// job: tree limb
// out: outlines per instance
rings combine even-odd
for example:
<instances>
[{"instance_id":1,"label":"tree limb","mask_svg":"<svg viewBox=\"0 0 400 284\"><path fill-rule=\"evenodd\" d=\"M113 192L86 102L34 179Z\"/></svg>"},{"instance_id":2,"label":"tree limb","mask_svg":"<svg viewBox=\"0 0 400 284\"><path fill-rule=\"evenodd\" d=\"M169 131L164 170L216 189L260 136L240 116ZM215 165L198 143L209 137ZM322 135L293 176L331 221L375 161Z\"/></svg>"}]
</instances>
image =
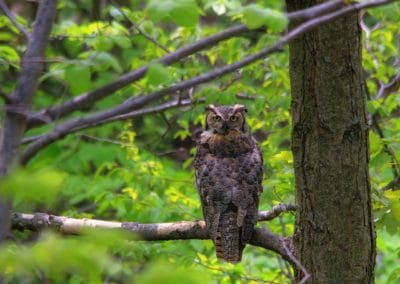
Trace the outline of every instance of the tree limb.
<instances>
[{"instance_id":1,"label":"tree limb","mask_svg":"<svg viewBox=\"0 0 400 284\"><path fill-rule=\"evenodd\" d=\"M0 96L4 101L7 104L13 104L14 102L12 98L12 97L7 94L1 89L0 90Z\"/></svg>"},{"instance_id":2,"label":"tree limb","mask_svg":"<svg viewBox=\"0 0 400 284\"><path fill-rule=\"evenodd\" d=\"M387 84L385 84L382 82L380 82L380 85L377 97L378 98L384 97L385 98L390 94L396 91L400 88L400 73L399 73L393 77Z\"/></svg>"},{"instance_id":3,"label":"tree limb","mask_svg":"<svg viewBox=\"0 0 400 284\"><path fill-rule=\"evenodd\" d=\"M23 230L26 229L35 231L42 230L46 228L53 228L65 234L79 234L85 228L122 229L132 232L139 236L142 240L151 241L177 240L196 239L211 239L207 231L204 221L183 221L171 223L160 223L144 224L133 222L119 222L90 219L78 219L52 215L44 213L27 214L21 213L14 213L12 216L12 225L13 229ZM289 239L280 237L265 229L256 228L251 239L250 244L262 247L280 254L285 259L290 260L282 242L288 242Z\"/></svg>"},{"instance_id":4,"label":"tree limb","mask_svg":"<svg viewBox=\"0 0 400 284\"><path fill-rule=\"evenodd\" d=\"M91 104L144 77L150 65L150 63L138 69L123 75L118 79L104 86L76 97L58 106L51 107L38 112L31 117L28 122L28 128L36 127L43 124L47 121L39 118L46 116L48 120L55 120ZM251 32L256 32L250 30L244 25L238 25L199 40L196 42L187 45L171 53L169 53L155 62L161 63L165 65L169 65L178 61L201 50L205 49L217 44L222 41ZM300 21L312 18L337 9L343 6L343 1L337 0L325 3L300 11L287 14L289 21Z\"/></svg>"},{"instance_id":5,"label":"tree limb","mask_svg":"<svg viewBox=\"0 0 400 284\"><path fill-rule=\"evenodd\" d=\"M59 125L52 131L45 134L39 139L28 146L25 150L21 157L21 161L24 165L40 150L53 142L69 134L73 129L78 128L84 125L92 124L97 121L104 120L117 115L123 114L141 107L150 102L172 93L191 88L197 85L208 82L229 73L253 63L268 56L273 53L281 51L283 46L289 43L303 34L313 29L322 24L328 23L337 18L350 13L366 8L387 4L393 2L393 0L379 0L347 5L342 9L308 21L298 26L283 36L273 45L264 49L259 52L249 56L240 61L212 70L207 73L198 76L178 83L174 85L144 96L132 98L113 108L76 119L72 119L64 123Z\"/></svg>"},{"instance_id":6,"label":"tree limb","mask_svg":"<svg viewBox=\"0 0 400 284\"><path fill-rule=\"evenodd\" d=\"M31 39L31 35L23 26L19 24L15 17L4 2L3 0L0 0L0 8L3 12L4 14L14 25L21 33L21 34L25 36L26 40L29 42Z\"/></svg>"},{"instance_id":7,"label":"tree limb","mask_svg":"<svg viewBox=\"0 0 400 284\"><path fill-rule=\"evenodd\" d=\"M82 125L76 128L72 129L69 133L74 133L81 130L98 126L107 123L115 121L122 121L142 116L150 114L157 113L165 111L169 109L177 108L191 105L195 104L199 101L188 100L190 99L178 100L174 100L157 106L151 107L146 108L130 112L120 115L116 115L106 119L97 121L89 124ZM24 144L30 143L37 140L43 138L43 135L36 135L34 136L23 138L21 143Z\"/></svg>"}]
</instances>

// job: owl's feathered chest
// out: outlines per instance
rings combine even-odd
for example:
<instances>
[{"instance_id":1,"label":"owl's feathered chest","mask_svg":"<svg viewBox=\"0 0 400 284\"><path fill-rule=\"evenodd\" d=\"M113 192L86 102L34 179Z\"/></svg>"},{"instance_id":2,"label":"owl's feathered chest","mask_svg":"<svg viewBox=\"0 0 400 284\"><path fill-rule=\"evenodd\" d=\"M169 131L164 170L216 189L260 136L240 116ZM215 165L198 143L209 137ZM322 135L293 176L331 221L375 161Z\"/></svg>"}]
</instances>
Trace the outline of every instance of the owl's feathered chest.
<instances>
[{"instance_id":1,"label":"owl's feathered chest","mask_svg":"<svg viewBox=\"0 0 400 284\"><path fill-rule=\"evenodd\" d=\"M253 138L249 135L235 131L230 131L229 133L224 135L222 134L206 132L203 132L200 138L199 146L203 148L211 154L222 157L236 157L240 155L244 154L250 151L254 148L255 144Z\"/></svg>"}]
</instances>

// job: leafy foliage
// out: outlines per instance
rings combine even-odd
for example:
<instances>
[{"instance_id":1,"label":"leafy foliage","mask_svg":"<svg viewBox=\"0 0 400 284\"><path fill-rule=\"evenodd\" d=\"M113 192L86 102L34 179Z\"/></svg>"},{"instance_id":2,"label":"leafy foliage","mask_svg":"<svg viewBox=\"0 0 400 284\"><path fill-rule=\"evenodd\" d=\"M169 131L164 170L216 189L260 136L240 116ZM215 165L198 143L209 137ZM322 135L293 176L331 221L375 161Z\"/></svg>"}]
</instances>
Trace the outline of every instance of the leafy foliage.
<instances>
[{"instance_id":1,"label":"leafy foliage","mask_svg":"<svg viewBox=\"0 0 400 284\"><path fill-rule=\"evenodd\" d=\"M127 122L116 122L81 131L47 147L29 163L26 170L19 170L1 183L2 196L13 197L15 211L51 211L60 215L146 223L202 219L200 205L194 185L192 163L194 148L192 137L196 136L204 119L203 107L207 103L226 104L243 103L249 108L249 123L263 150L265 165L264 191L261 202L261 210L266 210L279 202L294 203L293 162L290 149L290 92L288 68L288 51L281 52L237 72L196 88L189 93L175 95L205 100L202 104L139 117ZM93 89L103 86L128 72L150 63L150 67L144 79L129 85L76 115L106 109L129 98L157 90L160 86L183 80L217 67L235 62L273 43L287 26L287 20L283 13L283 1L254 1L249 5L240 0L196 1L192 0L162 1L124 1L120 6L113 2L101 7L99 16L95 18L97 1L73 1L59 0L58 15L47 52L47 62L33 106L34 111L60 103ZM254 247L246 247L242 263L234 265L217 262L211 241L182 241L145 243L127 240L127 236L108 232L91 232L79 237L63 237L47 232L39 235L19 233L17 242L4 245L0 253L0 266L7 280L17 282L25 277L62 283L113 283L118 282L161 283L231 283L273 281L277 283L289 283L292 271L276 255ZM399 250L400 198L397 190L383 193L382 188L395 178L393 167L400 171L400 148L399 91L378 97L380 83L388 84L399 71L396 37L400 34L398 22L399 3L387 7L371 10L363 18L371 34L364 33L364 66L367 74L366 83L370 96L368 107L370 115L378 114L383 136L373 126L370 132L371 161L370 169L378 238L377 283L396 283L400 277L398 256ZM266 25L268 32L255 38L250 34L230 39L170 66L151 64L166 53L165 46L171 51L240 22L252 29ZM19 68L19 61L25 49L24 41L7 17L0 15L0 83L2 91L9 93L14 89ZM288 215L262 225L281 235L292 235L294 216ZM34 13L27 4L16 20L29 30ZM52 129L55 125L47 125L28 131L28 137Z\"/></svg>"}]
</instances>

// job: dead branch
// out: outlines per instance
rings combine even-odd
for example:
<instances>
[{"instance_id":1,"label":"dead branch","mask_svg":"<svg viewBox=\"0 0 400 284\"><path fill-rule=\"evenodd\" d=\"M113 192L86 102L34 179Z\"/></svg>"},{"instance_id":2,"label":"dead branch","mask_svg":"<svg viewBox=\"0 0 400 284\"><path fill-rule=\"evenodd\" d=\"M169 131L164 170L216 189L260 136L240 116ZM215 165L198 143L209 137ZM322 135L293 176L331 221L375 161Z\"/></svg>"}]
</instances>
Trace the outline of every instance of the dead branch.
<instances>
[{"instance_id":1,"label":"dead branch","mask_svg":"<svg viewBox=\"0 0 400 284\"><path fill-rule=\"evenodd\" d=\"M123 75L118 79L104 86L76 97L58 106L51 107L38 112L29 119L28 124L28 128L36 127L45 123L44 119L36 119L39 117L47 116L49 120L55 120L61 118L70 113L91 104L140 79L144 77L150 65L149 64ZM241 36L251 32L256 32L260 30L251 31L244 25L237 25L187 45L173 52L169 53L155 62L159 63L169 65L174 63L197 52L215 45L222 41L227 40L233 37ZM301 21L313 18L335 10L343 6L343 1L337 0L325 3L300 11L287 14L289 21Z\"/></svg>"},{"instance_id":2,"label":"dead branch","mask_svg":"<svg viewBox=\"0 0 400 284\"><path fill-rule=\"evenodd\" d=\"M46 228L50 228L55 229L65 234L79 234L85 228L122 229L127 230L139 236L142 240L151 241L177 240L196 239L210 239L209 234L206 229L204 221L183 221L171 223L160 223L144 224L133 222L119 222L88 219L78 219L52 215L44 213L27 214L21 213L14 213L12 217L12 228L20 230L26 229L36 231L42 230ZM265 229L256 228L251 239L250 244L262 247L280 254L285 259L290 260L282 242L289 240L280 237Z\"/></svg>"},{"instance_id":3,"label":"dead branch","mask_svg":"<svg viewBox=\"0 0 400 284\"><path fill-rule=\"evenodd\" d=\"M279 216L283 213L285 212L296 211L296 206L292 204L288 204L280 203L280 204L273 206L270 210L266 211L260 211L258 215L258 220L261 221L268 221L273 219Z\"/></svg>"},{"instance_id":4,"label":"dead branch","mask_svg":"<svg viewBox=\"0 0 400 284\"><path fill-rule=\"evenodd\" d=\"M321 25L332 21L337 18L362 9L387 4L393 2L393 0L379 0L347 5L343 8L336 11L308 21L298 26L279 39L275 44L247 57L240 61L212 70L207 73L198 76L178 83L174 85L144 96L136 97L132 98L113 108L92 114L76 119L72 119L64 123L59 125L53 130L45 134L39 139L29 145L25 150L21 157L21 163L26 164L38 151L57 140L67 135L76 128L86 125L90 125L99 121L104 120L117 115L120 115L139 108L151 102L170 94L190 88L210 81L241 68L251 64L276 52L280 52L284 46L305 33Z\"/></svg>"}]
</instances>

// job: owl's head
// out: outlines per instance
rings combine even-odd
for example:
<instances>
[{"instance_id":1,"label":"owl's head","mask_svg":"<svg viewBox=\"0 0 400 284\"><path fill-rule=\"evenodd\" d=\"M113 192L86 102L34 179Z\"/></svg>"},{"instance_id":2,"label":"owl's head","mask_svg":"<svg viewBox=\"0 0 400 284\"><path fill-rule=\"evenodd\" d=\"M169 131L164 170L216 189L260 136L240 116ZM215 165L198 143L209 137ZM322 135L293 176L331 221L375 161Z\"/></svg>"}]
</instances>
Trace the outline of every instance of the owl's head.
<instances>
[{"instance_id":1,"label":"owl's head","mask_svg":"<svg viewBox=\"0 0 400 284\"><path fill-rule=\"evenodd\" d=\"M215 133L223 134L227 134L229 131L234 130L241 132L245 132L245 114L247 111L246 107L242 105L237 104L233 106L218 106L210 105L206 107L206 124L205 129L211 131Z\"/></svg>"}]
</instances>

